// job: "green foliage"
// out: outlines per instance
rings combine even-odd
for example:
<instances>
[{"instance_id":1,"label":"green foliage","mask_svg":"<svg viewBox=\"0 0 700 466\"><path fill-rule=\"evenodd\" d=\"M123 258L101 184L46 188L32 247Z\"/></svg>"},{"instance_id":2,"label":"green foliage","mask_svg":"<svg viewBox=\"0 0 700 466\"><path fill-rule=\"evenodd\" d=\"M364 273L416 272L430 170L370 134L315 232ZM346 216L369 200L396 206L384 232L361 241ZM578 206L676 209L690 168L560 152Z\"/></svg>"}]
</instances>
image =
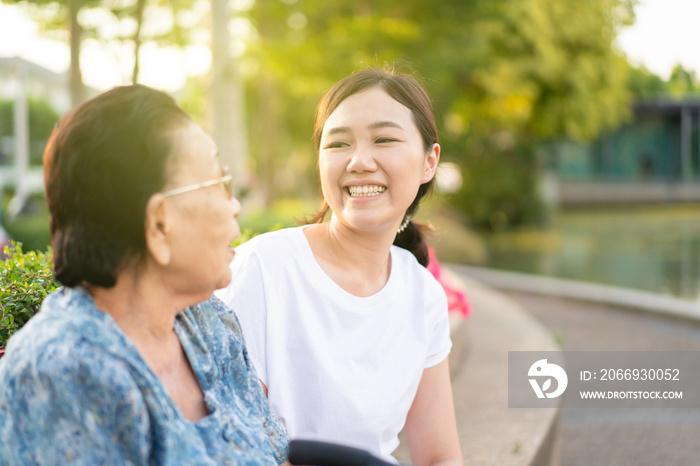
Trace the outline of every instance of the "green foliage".
<instances>
[{"instance_id":1,"label":"green foliage","mask_svg":"<svg viewBox=\"0 0 700 466\"><path fill-rule=\"evenodd\" d=\"M498 231L513 225L540 222L544 213L538 190L538 162L534 148L526 144L519 144L507 149L498 147L498 137L495 142L491 142L488 147L474 152L463 166L463 186L458 196L451 199L452 205L456 207L468 217L471 224L478 227L485 227ZM507 140L508 136L503 134L499 137Z\"/></svg>"},{"instance_id":2,"label":"green foliage","mask_svg":"<svg viewBox=\"0 0 700 466\"><path fill-rule=\"evenodd\" d=\"M5 346L9 337L39 311L41 303L46 296L61 285L53 279L51 256L52 258L52 253L50 249L45 253L31 251L23 253L21 243L13 243L11 247L6 247L4 252L6 259L0 263L0 349Z\"/></svg>"},{"instance_id":3,"label":"green foliage","mask_svg":"<svg viewBox=\"0 0 700 466\"><path fill-rule=\"evenodd\" d=\"M672 94L679 95L697 92L700 91L700 83L694 71L685 69L679 64L674 67L668 82L668 86L669 90Z\"/></svg>"},{"instance_id":4,"label":"green foliage","mask_svg":"<svg viewBox=\"0 0 700 466\"><path fill-rule=\"evenodd\" d=\"M297 226L306 218L312 217L316 213L318 206L297 198L289 198L276 201L269 208L244 208L238 220L241 227L251 231L254 235L269 231L274 231L279 229Z\"/></svg>"},{"instance_id":5,"label":"green foliage","mask_svg":"<svg viewBox=\"0 0 700 466\"><path fill-rule=\"evenodd\" d=\"M255 186L263 192L266 203L292 195L310 197L317 195L316 157L310 139L315 107L322 94L338 79L363 66L407 61L424 77L435 102L440 128L443 159L458 163L469 177L458 204L478 224L490 223L493 216L507 215L508 223L531 221L540 217L536 188L538 168L532 149L512 149L560 139L589 140L627 119L630 100L653 83L629 67L624 57L612 47L620 27L633 23L635 0L438 0L303 0L231 1L239 16L230 22L233 31L252 29L251 34L240 33L233 41L246 40L246 54L238 59L242 75L247 77L246 96L250 138L251 167L257 174ZM114 24L149 23L149 15L138 16L138 5L164 12L173 20L168 28L145 28L139 40L178 45L203 43L197 38L207 13L206 2L183 0L168 3L140 0L119 2L81 1L84 36L104 41L139 41L127 34L108 38L107 31L134 31L128 27L114 29ZM66 0L29 0L49 18L65 18ZM202 95L196 87L182 99L184 105L199 116L204 115ZM686 89L697 80L678 75L676 87ZM507 133L510 144L492 144ZM506 188L504 179L518 181Z\"/></svg>"},{"instance_id":6,"label":"green foliage","mask_svg":"<svg viewBox=\"0 0 700 466\"><path fill-rule=\"evenodd\" d=\"M206 122L206 88L204 78L200 77L190 77L187 81L186 85L178 97L178 104L192 117L195 122L201 126L205 126Z\"/></svg>"},{"instance_id":7,"label":"green foliage","mask_svg":"<svg viewBox=\"0 0 700 466\"><path fill-rule=\"evenodd\" d=\"M20 5L40 26L40 31L46 35L54 38L65 39L62 33L67 31L75 37L70 40L79 50L83 40L92 39L113 47L133 46L135 60L132 75L132 82L138 82L139 66L139 51L143 43L150 42L160 45L183 47L188 44L201 43L202 24L206 22L207 1L173 0L165 2L158 0L29 0L3 0L3 2ZM72 25L71 14L75 15L78 24ZM79 79L82 87L82 76L76 76L71 79Z\"/></svg>"},{"instance_id":8,"label":"green foliage","mask_svg":"<svg viewBox=\"0 0 700 466\"><path fill-rule=\"evenodd\" d=\"M686 70L682 65L678 64L674 68L668 80L666 81L643 66L637 67L630 67L629 80L628 86L635 98L640 99L649 98L661 94L668 94L677 97L700 92L700 83L694 70Z\"/></svg>"},{"instance_id":9,"label":"green foliage","mask_svg":"<svg viewBox=\"0 0 700 466\"><path fill-rule=\"evenodd\" d=\"M630 91L636 99L644 99L659 94L664 93L668 91L668 84L662 78L648 70L643 66L639 67L630 67L629 80L628 86Z\"/></svg>"}]
</instances>

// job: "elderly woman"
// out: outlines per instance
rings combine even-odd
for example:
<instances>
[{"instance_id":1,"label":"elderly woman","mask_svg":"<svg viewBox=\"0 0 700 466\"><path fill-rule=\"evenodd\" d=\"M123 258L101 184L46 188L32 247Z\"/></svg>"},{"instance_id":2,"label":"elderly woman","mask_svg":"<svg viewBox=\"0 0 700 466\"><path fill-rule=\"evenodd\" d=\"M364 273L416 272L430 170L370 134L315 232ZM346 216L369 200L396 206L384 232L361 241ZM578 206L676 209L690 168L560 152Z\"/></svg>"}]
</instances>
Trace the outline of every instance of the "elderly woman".
<instances>
[{"instance_id":1,"label":"elderly woman","mask_svg":"<svg viewBox=\"0 0 700 466\"><path fill-rule=\"evenodd\" d=\"M115 88L86 103L67 115L54 130L45 152L45 183L51 221L56 278L65 286L44 300L41 312L11 339L0 367L0 464L273 464L285 461L288 439L283 427L269 407L248 358L236 319L211 292L230 283L229 263L235 254L230 245L240 232L236 219L241 207L230 191L230 177L218 162L216 145L167 94L141 86Z\"/></svg>"}]
</instances>

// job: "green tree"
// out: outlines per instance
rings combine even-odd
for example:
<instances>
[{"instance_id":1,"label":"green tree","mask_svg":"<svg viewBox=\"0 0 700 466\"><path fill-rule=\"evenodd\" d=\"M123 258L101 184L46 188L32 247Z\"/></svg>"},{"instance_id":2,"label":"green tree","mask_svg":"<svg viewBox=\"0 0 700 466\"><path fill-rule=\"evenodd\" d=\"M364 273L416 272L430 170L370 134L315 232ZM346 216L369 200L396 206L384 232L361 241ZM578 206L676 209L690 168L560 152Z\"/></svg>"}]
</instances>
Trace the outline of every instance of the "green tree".
<instances>
[{"instance_id":1,"label":"green tree","mask_svg":"<svg viewBox=\"0 0 700 466\"><path fill-rule=\"evenodd\" d=\"M138 82L140 67L140 49L145 42L182 46L191 41L192 37L201 26L201 18L192 11L197 1L189 0L171 0L166 2L161 0L1 0L5 2L22 5L39 24L46 33L60 35L67 32L70 49L69 85L73 107L79 104L87 98L83 81L80 60L83 41L89 38L105 43L112 41L133 43L133 66L131 82ZM167 25L164 27L146 27L155 23Z\"/></svg>"},{"instance_id":2,"label":"green tree","mask_svg":"<svg viewBox=\"0 0 700 466\"><path fill-rule=\"evenodd\" d=\"M537 200L538 142L565 137L580 140L590 139L625 119L631 96L627 89L628 65L611 45L620 27L633 21L633 1L623 0L600 0L588 3L577 0L445 0L436 3L425 0L360 0L352 2L333 0L258 0L249 14L258 34L249 51L259 70L250 86L253 130L259 133L250 139L260 142L251 148L261 176L268 188L286 194L284 183L279 183L279 173L294 173L293 179L304 179L307 186L315 186L314 175L305 177L303 173L314 173L313 153L309 139L315 105L324 91L334 82L358 67L398 60L410 63L426 80L440 120L444 158L461 164L466 183L455 203L477 223L488 224L495 212L506 216L509 222L531 221L539 216ZM298 190L291 184L286 192Z\"/></svg>"},{"instance_id":3,"label":"green tree","mask_svg":"<svg viewBox=\"0 0 700 466\"><path fill-rule=\"evenodd\" d=\"M670 92L676 95L679 95L696 92L700 91L700 83L696 76L695 71L691 70L686 70L682 65L677 64L673 69L668 81L668 88Z\"/></svg>"},{"instance_id":4,"label":"green tree","mask_svg":"<svg viewBox=\"0 0 700 466\"><path fill-rule=\"evenodd\" d=\"M629 81L628 88L636 100L644 99L655 95L668 92L668 83L663 80L662 78L650 71L645 66L635 67L631 66L629 73Z\"/></svg>"},{"instance_id":5,"label":"green tree","mask_svg":"<svg viewBox=\"0 0 700 466\"><path fill-rule=\"evenodd\" d=\"M80 64L80 53L85 31L78 19L80 12L83 8L95 5L100 0L2 0L8 3L21 4L27 7L29 12L48 31L68 31L70 50L69 86L73 106L77 105L85 100L85 91Z\"/></svg>"}]
</instances>

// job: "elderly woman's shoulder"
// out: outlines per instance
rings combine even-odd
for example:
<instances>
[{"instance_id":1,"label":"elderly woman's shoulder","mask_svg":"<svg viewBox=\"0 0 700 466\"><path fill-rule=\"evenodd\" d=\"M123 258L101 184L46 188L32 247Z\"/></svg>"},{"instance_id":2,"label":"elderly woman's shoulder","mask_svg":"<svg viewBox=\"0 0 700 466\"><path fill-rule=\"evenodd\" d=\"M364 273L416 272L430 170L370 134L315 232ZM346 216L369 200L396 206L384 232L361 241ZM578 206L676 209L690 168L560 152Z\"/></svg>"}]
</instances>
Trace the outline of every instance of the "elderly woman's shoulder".
<instances>
[{"instance_id":1,"label":"elderly woman's shoulder","mask_svg":"<svg viewBox=\"0 0 700 466\"><path fill-rule=\"evenodd\" d=\"M28 368L35 372L47 374L58 370L67 371L71 365L77 367L80 361L88 361L99 358L100 353L124 354L124 338L117 329L116 323L108 316L98 310L85 290L81 289L61 288L47 297L42 304L41 310L8 341L6 356L2 360L2 373L9 375L8 371L18 373Z\"/></svg>"},{"instance_id":2,"label":"elderly woman's shoulder","mask_svg":"<svg viewBox=\"0 0 700 466\"><path fill-rule=\"evenodd\" d=\"M229 340L232 338L240 343L243 339L242 332L238 319L233 310L216 296L212 295L208 300L188 308L178 315L178 321L188 332L198 334L206 339L208 345L219 344L218 340L224 337Z\"/></svg>"},{"instance_id":3,"label":"elderly woman's shoulder","mask_svg":"<svg viewBox=\"0 0 700 466\"><path fill-rule=\"evenodd\" d=\"M219 322L219 315L230 313L230 309L216 296L213 295L205 301L189 307L178 315L178 321L182 324L195 326L202 330L217 326Z\"/></svg>"}]
</instances>

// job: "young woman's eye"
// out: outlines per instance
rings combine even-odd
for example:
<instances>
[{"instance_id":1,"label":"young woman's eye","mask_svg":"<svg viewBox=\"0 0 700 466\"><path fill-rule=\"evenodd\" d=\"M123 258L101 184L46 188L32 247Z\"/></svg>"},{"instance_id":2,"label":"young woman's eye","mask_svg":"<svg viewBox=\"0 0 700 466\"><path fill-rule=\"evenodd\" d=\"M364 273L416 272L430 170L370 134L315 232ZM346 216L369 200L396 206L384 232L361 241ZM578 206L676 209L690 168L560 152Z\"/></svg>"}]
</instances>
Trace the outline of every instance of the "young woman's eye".
<instances>
[{"instance_id":1,"label":"young woman's eye","mask_svg":"<svg viewBox=\"0 0 700 466\"><path fill-rule=\"evenodd\" d=\"M379 144L396 142L397 140L393 138L385 137L380 137L382 138L377 138L375 142Z\"/></svg>"},{"instance_id":2,"label":"young woman's eye","mask_svg":"<svg viewBox=\"0 0 700 466\"><path fill-rule=\"evenodd\" d=\"M347 143L337 141L339 142L332 142L328 144L325 148L328 149L332 149L341 148L347 146Z\"/></svg>"}]
</instances>

